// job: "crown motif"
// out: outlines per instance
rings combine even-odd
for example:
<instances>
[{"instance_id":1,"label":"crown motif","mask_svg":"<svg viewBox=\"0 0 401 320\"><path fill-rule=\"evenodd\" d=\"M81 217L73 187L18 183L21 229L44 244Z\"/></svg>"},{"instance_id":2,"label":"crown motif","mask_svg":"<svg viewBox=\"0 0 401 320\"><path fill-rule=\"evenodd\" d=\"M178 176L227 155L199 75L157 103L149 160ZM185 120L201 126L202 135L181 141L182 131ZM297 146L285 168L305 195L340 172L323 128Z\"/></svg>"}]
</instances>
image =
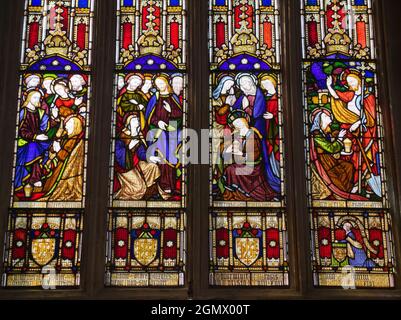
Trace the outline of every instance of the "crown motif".
<instances>
[{"instance_id":1,"label":"crown motif","mask_svg":"<svg viewBox=\"0 0 401 320\"><path fill-rule=\"evenodd\" d=\"M151 27L143 33L143 34L138 40L139 51L141 55L152 54L160 55L162 52L164 42L162 38L160 37L159 32L155 30Z\"/></svg>"},{"instance_id":2,"label":"crown motif","mask_svg":"<svg viewBox=\"0 0 401 320\"><path fill-rule=\"evenodd\" d=\"M342 53L348 55L349 55L350 51L351 40L350 38L343 29L341 29L337 26L328 30L328 32L329 32L324 39L324 41L326 45L326 54L338 53Z\"/></svg>"},{"instance_id":3,"label":"crown motif","mask_svg":"<svg viewBox=\"0 0 401 320\"><path fill-rule=\"evenodd\" d=\"M55 29L49 32L49 35L44 39L45 51L46 55L56 54L64 56L68 56L68 52L71 45L71 42L66 35L66 32L62 30L63 25L61 21L62 19L61 14L63 11L59 6L56 10L57 15L56 18Z\"/></svg>"},{"instance_id":4,"label":"crown motif","mask_svg":"<svg viewBox=\"0 0 401 320\"><path fill-rule=\"evenodd\" d=\"M342 22L343 16L341 13L343 6L341 2L337 0L332 0L331 9L333 12L332 17L333 19L332 24L332 28L328 28L328 34L324 37L324 42L326 46L326 54L339 53L350 55L350 50L351 40L350 38L342 26Z\"/></svg>"},{"instance_id":5,"label":"crown motif","mask_svg":"<svg viewBox=\"0 0 401 320\"><path fill-rule=\"evenodd\" d=\"M244 52L256 54L256 46L258 42L258 40L251 30L246 27L244 23L235 35L234 35L230 41L231 42L233 46L233 50L234 54L244 53Z\"/></svg>"},{"instance_id":6,"label":"crown motif","mask_svg":"<svg viewBox=\"0 0 401 320\"><path fill-rule=\"evenodd\" d=\"M153 13L157 10L154 7L155 2L151 0L149 2L149 8L148 10L149 14L145 17L149 20L146 24L148 30L144 31L142 35L138 40L139 51L141 55L152 54L161 55L163 49L164 41L160 36L158 30L156 30L156 25L155 20L156 18Z\"/></svg>"},{"instance_id":7,"label":"crown motif","mask_svg":"<svg viewBox=\"0 0 401 320\"><path fill-rule=\"evenodd\" d=\"M240 1L242 5L240 9L242 13L238 16L241 20L239 23L240 27L230 41L233 46L233 54L237 54L246 52L255 54L257 46L258 40L254 34L252 28L248 28L248 21L249 16L247 13L247 1L245 0Z\"/></svg>"}]
</instances>

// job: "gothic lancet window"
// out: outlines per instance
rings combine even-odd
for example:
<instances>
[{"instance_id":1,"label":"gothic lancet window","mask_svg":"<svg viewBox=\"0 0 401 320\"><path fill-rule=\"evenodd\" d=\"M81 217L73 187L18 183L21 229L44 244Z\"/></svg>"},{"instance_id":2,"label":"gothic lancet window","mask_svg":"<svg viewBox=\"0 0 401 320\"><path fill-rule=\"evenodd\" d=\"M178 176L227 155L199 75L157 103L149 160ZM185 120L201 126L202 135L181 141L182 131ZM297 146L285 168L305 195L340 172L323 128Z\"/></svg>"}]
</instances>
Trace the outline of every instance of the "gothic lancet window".
<instances>
[{"instance_id":1,"label":"gothic lancet window","mask_svg":"<svg viewBox=\"0 0 401 320\"><path fill-rule=\"evenodd\" d=\"M186 0L117 0L117 42L113 116L113 137L110 164L110 209L108 225L106 281L106 285L123 287L174 286L183 286L185 282L186 238L185 232L186 224L186 172L181 160L183 149L183 133L186 127L187 118L186 61L187 49L186 12Z\"/></svg>"},{"instance_id":2,"label":"gothic lancet window","mask_svg":"<svg viewBox=\"0 0 401 320\"><path fill-rule=\"evenodd\" d=\"M19 93L12 189L4 256L4 273L2 279L2 287L76 287L80 285L80 258L86 183L86 158L88 139L88 116L90 108L92 32L94 0L26 0L25 5L21 54Z\"/></svg>"},{"instance_id":3,"label":"gothic lancet window","mask_svg":"<svg viewBox=\"0 0 401 320\"><path fill-rule=\"evenodd\" d=\"M302 8L304 101L305 111L305 134L308 180L308 193L311 222L314 285L334 287L348 286L360 288L364 287L385 288L394 287L394 264L393 239L387 192L387 182L383 149L383 140L384 136L382 114L377 95L377 70L375 40L373 29L372 0L302 0L301 4Z\"/></svg>"},{"instance_id":4,"label":"gothic lancet window","mask_svg":"<svg viewBox=\"0 0 401 320\"><path fill-rule=\"evenodd\" d=\"M209 220L210 262L210 285L219 286L285 286L289 285L284 184L284 169L281 86L280 2L276 0L209 0L210 119L209 125L212 133L210 143L210 216Z\"/></svg>"}]
</instances>

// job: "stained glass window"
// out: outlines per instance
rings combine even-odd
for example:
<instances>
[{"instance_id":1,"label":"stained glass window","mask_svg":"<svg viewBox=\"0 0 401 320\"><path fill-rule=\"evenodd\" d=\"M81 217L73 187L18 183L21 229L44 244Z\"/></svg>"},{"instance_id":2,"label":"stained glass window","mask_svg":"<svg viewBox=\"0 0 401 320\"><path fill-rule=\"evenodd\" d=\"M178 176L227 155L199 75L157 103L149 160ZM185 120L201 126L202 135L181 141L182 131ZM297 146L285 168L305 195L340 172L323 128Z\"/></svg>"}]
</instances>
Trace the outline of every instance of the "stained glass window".
<instances>
[{"instance_id":1,"label":"stained glass window","mask_svg":"<svg viewBox=\"0 0 401 320\"><path fill-rule=\"evenodd\" d=\"M383 151L383 126L382 115L377 96L377 77L375 43L373 30L372 1L307 0L301 1L303 28L303 66L305 119L305 132L309 201L311 216L313 270L315 286L344 287L382 287L386 288L394 286L394 258L384 156Z\"/></svg>"},{"instance_id":2,"label":"stained glass window","mask_svg":"<svg viewBox=\"0 0 401 320\"><path fill-rule=\"evenodd\" d=\"M27 0L25 6L22 42L19 94L12 190L8 228L6 235L4 269L2 285L8 287L28 286L33 287L77 287L80 283L80 257L85 195L87 141L88 136L91 78L91 55L94 0L78 1Z\"/></svg>"},{"instance_id":3,"label":"stained glass window","mask_svg":"<svg viewBox=\"0 0 401 320\"><path fill-rule=\"evenodd\" d=\"M133 1L117 0L117 39L114 106L113 111L113 135L110 165L110 206L108 234L106 277L106 286L184 286L185 258L185 236L186 172L182 162L183 144L183 133L186 127L187 116L186 61L187 42L186 19L186 1L148 0L139 0Z\"/></svg>"},{"instance_id":4,"label":"stained glass window","mask_svg":"<svg viewBox=\"0 0 401 320\"><path fill-rule=\"evenodd\" d=\"M85 191L86 159L89 121L91 75L90 74L94 1L78 1L27 0L25 4L24 25L22 40L20 79L13 176L13 184L5 245L4 266L2 286L11 287L41 287L45 288L68 287L76 287L80 285L80 259Z\"/></svg>"},{"instance_id":5,"label":"stained glass window","mask_svg":"<svg viewBox=\"0 0 401 320\"><path fill-rule=\"evenodd\" d=\"M210 0L209 6L210 96L210 128L211 132L210 147L210 228L209 232L210 252L210 284L217 286L285 286L289 284L288 273L287 238L285 218L284 173L280 56L280 14L279 1L241 0Z\"/></svg>"}]
</instances>

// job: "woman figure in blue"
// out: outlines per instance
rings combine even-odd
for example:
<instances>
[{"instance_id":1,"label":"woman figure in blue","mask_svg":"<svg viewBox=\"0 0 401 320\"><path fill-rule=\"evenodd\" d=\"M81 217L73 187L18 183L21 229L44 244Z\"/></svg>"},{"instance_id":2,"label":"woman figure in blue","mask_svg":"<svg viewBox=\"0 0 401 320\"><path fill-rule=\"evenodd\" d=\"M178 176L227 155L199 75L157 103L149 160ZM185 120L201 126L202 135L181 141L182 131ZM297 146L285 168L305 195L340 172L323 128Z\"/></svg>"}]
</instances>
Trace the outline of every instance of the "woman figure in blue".
<instances>
[{"instance_id":1,"label":"woman figure in blue","mask_svg":"<svg viewBox=\"0 0 401 320\"><path fill-rule=\"evenodd\" d=\"M251 120L250 122L250 126L256 128L262 137L263 156L266 178L270 186L277 194L281 194L281 183L280 178L276 176L270 162L270 156L266 141L267 137L267 120L271 118L271 114L266 111L266 100L265 95L262 90L258 85L257 77L252 74L246 73L241 73L236 76L235 80L239 89L240 89L241 93L240 97L236 101L232 109L235 110L242 110L248 114Z\"/></svg>"},{"instance_id":2,"label":"woman figure in blue","mask_svg":"<svg viewBox=\"0 0 401 320\"><path fill-rule=\"evenodd\" d=\"M353 267L373 268L377 265L372 259L368 258L366 251L367 250L377 255L377 250L374 249L370 244L367 238L365 230L362 224L358 222L358 227L360 228L362 237L363 239L364 245L358 241L352 229L352 225L348 220L343 224L343 228L346 233L346 237L344 241L347 245L347 253L349 260L349 265ZM366 250L364 247L365 244Z\"/></svg>"}]
</instances>

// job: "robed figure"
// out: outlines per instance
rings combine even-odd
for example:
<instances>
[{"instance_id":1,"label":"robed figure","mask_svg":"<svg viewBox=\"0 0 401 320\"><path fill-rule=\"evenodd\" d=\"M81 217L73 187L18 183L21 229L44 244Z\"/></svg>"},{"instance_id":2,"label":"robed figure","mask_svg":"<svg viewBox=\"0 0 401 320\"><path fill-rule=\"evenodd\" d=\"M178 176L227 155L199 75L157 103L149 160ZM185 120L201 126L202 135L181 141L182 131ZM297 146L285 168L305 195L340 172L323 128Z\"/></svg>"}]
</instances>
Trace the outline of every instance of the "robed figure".
<instances>
[{"instance_id":1,"label":"robed figure","mask_svg":"<svg viewBox=\"0 0 401 320\"><path fill-rule=\"evenodd\" d=\"M42 188L42 182L46 177L46 171L44 165L47 160L49 146L51 146L46 133L49 128L49 117L41 107L42 92L34 90L29 92L26 99L21 108L19 116L18 141L15 178L15 192L21 191L27 184L28 186Z\"/></svg>"},{"instance_id":2,"label":"robed figure","mask_svg":"<svg viewBox=\"0 0 401 320\"><path fill-rule=\"evenodd\" d=\"M346 199L355 200L362 200L362 197L352 194L353 185L353 178L355 170L353 166L352 162L341 159L341 154L344 150L344 138L347 132L344 129L339 132L332 132L331 125L333 121L333 117L330 111L322 108L314 111L311 116L311 127L310 150L311 160L314 165L313 169L313 179L315 179L314 198L321 200L325 199L333 195Z\"/></svg>"},{"instance_id":3,"label":"robed figure","mask_svg":"<svg viewBox=\"0 0 401 320\"><path fill-rule=\"evenodd\" d=\"M149 145L156 154L157 157L161 160L159 166L161 173L159 183L160 193L165 200L179 200L181 187L179 178L180 162L180 151L182 143L182 132L183 112L179 97L175 95L169 83L169 79L168 75L162 74L155 77L154 84L157 91L152 97L149 102L146 109L146 116L149 133L146 140L150 141Z\"/></svg>"},{"instance_id":4,"label":"robed figure","mask_svg":"<svg viewBox=\"0 0 401 320\"><path fill-rule=\"evenodd\" d=\"M277 197L276 193L269 185L264 174L264 167L261 136L257 129L249 126L249 116L242 110L233 110L228 117L228 123L233 129L233 142L227 146L224 146L223 155L224 158L230 158L233 156L236 161L225 168L223 178L225 189L223 196L224 200L229 201L270 201Z\"/></svg>"},{"instance_id":5,"label":"robed figure","mask_svg":"<svg viewBox=\"0 0 401 320\"><path fill-rule=\"evenodd\" d=\"M115 168L114 189L115 199L131 201L140 200L146 200L158 193L156 182L160 176L160 171L154 158L147 159L147 143L143 135L140 125L140 118L139 113L128 113L124 118L124 127L118 136L115 143Z\"/></svg>"},{"instance_id":6,"label":"robed figure","mask_svg":"<svg viewBox=\"0 0 401 320\"><path fill-rule=\"evenodd\" d=\"M354 232L352 224L349 222L345 222L343 226L346 235L344 240L342 242L347 244L347 253L349 265L353 267L373 268L377 265L373 260L369 258L367 252L372 252L373 254L377 254L377 250L371 246L364 227L362 223L358 221L357 223L361 233L360 239L359 240Z\"/></svg>"},{"instance_id":7,"label":"robed figure","mask_svg":"<svg viewBox=\"0 0 401 320\"><path fill-rule=\"evenodd\" d=\"M381 183L379 164L379 148L377 140L377 124L376 99L374 95L366 91L359 74L350 72L345 78L348 90L344 91L335 90L333 87L333 77L327 78L327 86L329 91L332 96L331 105L333 114L336 120L341 124L341 128L348 131L347 137L352 141L353 147L353 153L349 157L355 168L353 180L355 187L353 193L360 193L363 189L368 190L380 197L382 196ZM367 184L364 184L364 177L366 177Z\"/></svg>"},{"instance_id":8,"label":"robed figure","mask_svg":"<svg viewBox=\"0 0 401 320\"><path fill-rule=\"evenodd\" d=\"M116 120L117 133L120 133L124 126L125 125L123 120L125 116L129 113L135 112L140 115L140 119L141 127L145 129L145 109L149 99L145 93L140 88L144 85L145 79L143 75L134 73L136 74L130 74L126 77L126 81L127 85L122 89L119 97L117 101L117 109Z\"/></svg>"},{"instance_id":9,"label":"robed figure","mask_svg":"<svg viewBox=\"0 0 401 320\"><path fill-rule=\"evenodd\" d=\"M264 93L257 85L257 80L255 76L244 73L237 75L236 80L242 94L237 100L233 107L233 110L244 110L250 117L250 126L256 128L261 135L263 141L266 141L267 137L267 133L266 120L264 116L266 112L266 102ZM262 142L262 151L266 177L269 184L274 191L279 194L281 193L281 182L279 177L274 172L270 163L270 156L267 144Z\"/></svg>"}]
</instances>

